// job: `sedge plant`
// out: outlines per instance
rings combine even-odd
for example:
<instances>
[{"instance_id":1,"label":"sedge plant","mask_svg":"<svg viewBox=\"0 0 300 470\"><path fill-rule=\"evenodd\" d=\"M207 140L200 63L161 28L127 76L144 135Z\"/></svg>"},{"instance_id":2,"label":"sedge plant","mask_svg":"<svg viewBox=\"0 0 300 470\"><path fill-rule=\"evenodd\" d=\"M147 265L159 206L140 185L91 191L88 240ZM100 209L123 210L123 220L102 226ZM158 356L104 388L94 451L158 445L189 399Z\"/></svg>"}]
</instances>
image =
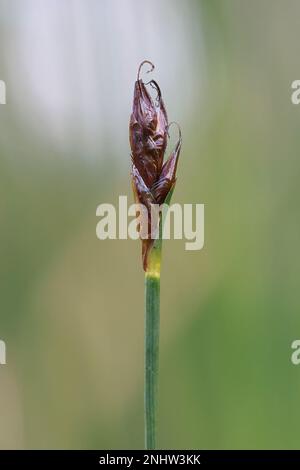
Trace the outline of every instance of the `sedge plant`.
<instances>
[{"instance_id":1,"label":"sedge plant","mask_svg":"<svg viewBox=\"0 0 300 470\"><path fill-rule=\"evenodd\" d=\"M141 219L140 226L140 233L147 233L142 238L142 258L145 275L145 378L144 401L145 429L145 449L156 449L157 443L156 435L157 431L157 405L158 383L160 310L160 280L162 241L164 211L159 210L158 215L154 220L152 208L165 206L169 204L175 186L177 165L181 147L181 134L179 126L179 137L175 147L168 159L164 161L170 126L160 88L154 79L145 84L140 78L141 69L146 64L149 68L148 73L154 69L154 65L148 61L143 61L140 66L134 88L133 108L130 119L129 132L131 151L131 177L135 202L146 209L147 216L146 220ZM157 93L156 100L152 99L147 86L154 88Z\"/></svg>"}]
</instances>

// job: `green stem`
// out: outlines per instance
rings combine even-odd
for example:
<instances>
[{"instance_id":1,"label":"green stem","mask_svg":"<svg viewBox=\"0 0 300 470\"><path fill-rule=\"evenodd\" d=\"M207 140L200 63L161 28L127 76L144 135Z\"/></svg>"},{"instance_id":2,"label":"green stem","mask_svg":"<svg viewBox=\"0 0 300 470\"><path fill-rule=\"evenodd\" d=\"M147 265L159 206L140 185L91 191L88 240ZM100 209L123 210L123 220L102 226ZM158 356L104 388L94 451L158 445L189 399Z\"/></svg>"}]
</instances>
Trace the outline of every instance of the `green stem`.
<instances>
[{"instance_id":1,"label":"green stem","mask_svg":"<svg viewBox=\"0 0 300 470\"><path fill-rule=\"evenodd\" d=\"M160 220L159 233L159 238L155 241L148 258L148 263L147 270L145 274L145 395L144 399L145 419L145 447L147 450L156 449L157 417L158 374L159 364L159 341L160 319L160 278L161 246L162 241L161 232L161 228L162 224Z\"/></svg>"},{"instance_id":2,"label":"green stem","mask_svg":"<svg viewBox=\"0 0 300 470\"><path fill-rule=\"evenodd\" d=\"M145 274L145 393L144 400L145 422L145 448L148 450L156 449L158 386L159 352L160 309L160 278L161 258L162 238L163 226L166 213L166 209L170 202L174 187L173 185L165 201L165 206L159 221L159 237L155 240L152 248L149 254L147 264L147 270Z\"/></svg>"},{"instance_id":3,"label":"green stem","mask_svg":"<svg viewBox=\"0 0 300 470\"><path fill-rule=\"evenodd\" d=\"M160 312L160 277L146 274L145 279L145 298L146 302L145 321L145 448L148 450L157 448L156 447L157 413L158 376L159 356L159 334Z\"/></svg>"}]
</instances>

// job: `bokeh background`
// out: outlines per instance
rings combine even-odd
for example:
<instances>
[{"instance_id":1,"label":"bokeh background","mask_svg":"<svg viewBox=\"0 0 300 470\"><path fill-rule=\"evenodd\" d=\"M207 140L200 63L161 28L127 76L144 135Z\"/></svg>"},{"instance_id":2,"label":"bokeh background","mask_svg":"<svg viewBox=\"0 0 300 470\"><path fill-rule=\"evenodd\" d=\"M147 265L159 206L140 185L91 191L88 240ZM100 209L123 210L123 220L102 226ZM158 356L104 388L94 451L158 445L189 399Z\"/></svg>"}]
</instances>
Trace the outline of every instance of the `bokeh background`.
<instances>
[{"instance_id":1,"label":"bokeh background","mask_svg":"<svg viewBox=\"0 0 300 470\"><path fill-rule=\"evenodd\" d=\"M129 448L143 448L143 277L139 241L98 241L95 235L97 205L104 202L117 203L119 194L131 196L128 122L137 67L144 58L156 63L155 77L160 83L170 119L181 123L184 141L173 202L205 203L205 248L199 252L185 252L183 240L164 243L162 281L159 443L160 448L299 448L300 396L300 368L291 364L291 342L300 337L299 247L300 109L291 103L291 82L300 78L299 40L300 4L298 0L187 0L0 0L0 78L7 84L7 104L0 107L0 336L7 344L7 365L0 367L0 448Z\"/></svg>"}]
</instances>

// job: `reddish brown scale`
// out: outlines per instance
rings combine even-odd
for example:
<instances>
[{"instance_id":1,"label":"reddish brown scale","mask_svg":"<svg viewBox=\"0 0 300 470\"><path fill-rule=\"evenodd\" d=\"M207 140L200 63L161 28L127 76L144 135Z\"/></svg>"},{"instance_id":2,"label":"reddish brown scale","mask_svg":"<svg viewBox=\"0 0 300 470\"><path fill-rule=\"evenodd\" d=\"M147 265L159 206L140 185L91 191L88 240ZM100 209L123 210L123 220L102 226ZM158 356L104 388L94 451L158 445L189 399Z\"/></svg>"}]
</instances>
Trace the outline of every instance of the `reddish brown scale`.
<instances>
[{"instance_id":1,"label":"reddish brown scale","mask_svg":"<svg viewBox=\"0 0 300 470\"><path fill-rule=\"evenodd\" d=\"M160 89L157 83L152 79L148 84L157 90L156 105L142 80L138 77L142 66L147 63L151 66L151 72L155 67L150 61L143 61L139 68L137 79L135 83L132 113L130 118L129 131L129 137L132 154L132 168L131 173L133 189L136 203L144 204L148 211L148 239L142 241L142 245L143 265L145 270L147 269L147 259L154 242L151 238L151 227L150 212L152 204L163 204L166 199L169 192L174 186L176 181L176 172L181 146L181 136L179 128L179 138L175 148L167 161L163 163L167 143L169 126L167 114Z\"/></svg>"}]
</instances>

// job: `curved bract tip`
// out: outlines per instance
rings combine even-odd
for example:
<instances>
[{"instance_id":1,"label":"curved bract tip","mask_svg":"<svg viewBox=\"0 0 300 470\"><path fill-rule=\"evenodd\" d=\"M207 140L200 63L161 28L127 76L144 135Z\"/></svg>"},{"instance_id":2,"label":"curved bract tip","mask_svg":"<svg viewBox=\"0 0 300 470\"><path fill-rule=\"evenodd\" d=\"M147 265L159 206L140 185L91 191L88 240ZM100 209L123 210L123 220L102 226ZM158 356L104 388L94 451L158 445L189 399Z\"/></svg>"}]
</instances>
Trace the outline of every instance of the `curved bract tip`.
<instances>
[{"instance_id":1,"label":"curved bract tip","mask_svg":"<svg viewBox=\"0 0 300 470\"><path fill-rule=\"evenodd\" d=\"M140 75L142 67L146 64L150 65L150 69L146 71L148 72L145 73L149 73L154 70L155 66L154 65L151 61L147 60L144 60L140 65L138 69L137 79L139 82L140 78Z\"/></svg>"},{"instance_id":2,"label":"curved bract tip","mask_svg":"<svg viewBox=\"0 0 300 470\"><path fill-rule=\"evenodd\" d=\"M151 81L145 84L145 85L149 85L148 84L154 89L157 91L157 94L156 101L158 107L161 100L161 96L162 96L160 88L158 84L155 80L152 79Z\"/></svg>"},{"instance_id":3,"label":"curved bract tip","mask_svg":"<svg viewBox=\"0 0 300 470\"><path fill-rule=\"evenodd\" d=\"M170 130L171 125L176 125L176 126L178 130L178 139L181 144L182 140L182 137L181 128L179 124L175 121L173 121L169 123L167 127L168 136L170 137L169 132L169 128Z\"/></svg>"}]
</instances>

